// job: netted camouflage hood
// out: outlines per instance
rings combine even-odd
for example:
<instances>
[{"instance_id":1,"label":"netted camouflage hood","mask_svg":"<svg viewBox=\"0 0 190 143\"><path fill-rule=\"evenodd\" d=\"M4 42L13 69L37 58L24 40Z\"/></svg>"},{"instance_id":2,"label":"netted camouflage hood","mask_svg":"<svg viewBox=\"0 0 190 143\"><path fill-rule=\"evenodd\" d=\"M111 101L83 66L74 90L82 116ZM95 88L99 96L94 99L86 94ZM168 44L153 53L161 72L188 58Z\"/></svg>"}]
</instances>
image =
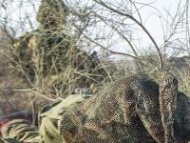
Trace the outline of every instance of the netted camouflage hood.
<instances>
[{"instance_id":1,"label":"netted camouflage hood","mask_svg":"<svg viewBox=\"0 0 190 143\"><path fill-rule=\"evenodd\" d=\"M37 14L37 21L45 28L49 28L53 26L53 27L56 26L64 25L66 20L66 16L68 15L68 8L64 3L62 0L42 0L40 5L39 10Z\"/></svg>"},{"instance_id":2,"label":"netted camouflage hood","mask_svg":"<svg viewBox=\"0 0 190 143\"><path fill-rule=\"evenodd\" d=\"M174 74L171 73L171 72L163 70L156 70L151 73L150 72L150 77L159 84L159 95L160 93L159 100L160 108L162 123L165 130L165 137L167 142L174 142L173 138L174 136L174 130L173 130L175 114L177 101L178 87L178 81Z\"/></svg>"},{"instance_id":3,"label":"netted camouflage hood","mask_svg":"<svg viewBox=\"0 0 190 143\"><path fill-rule=\"evenodd\" d=\"M155 143L153 142L164 143L164 138L163 129L161 123L159 109L159 98L158 85L153 81L146 75L136 75L131 77L118 80L106 86L95 95L91 97L82 104L78 106L71 109L64 113L63 119L61 119L61 123L60 130L66 142L81 143L93 142L104 143L137 143L141 142L145 143Z\"/></svg>"}]
</instances>

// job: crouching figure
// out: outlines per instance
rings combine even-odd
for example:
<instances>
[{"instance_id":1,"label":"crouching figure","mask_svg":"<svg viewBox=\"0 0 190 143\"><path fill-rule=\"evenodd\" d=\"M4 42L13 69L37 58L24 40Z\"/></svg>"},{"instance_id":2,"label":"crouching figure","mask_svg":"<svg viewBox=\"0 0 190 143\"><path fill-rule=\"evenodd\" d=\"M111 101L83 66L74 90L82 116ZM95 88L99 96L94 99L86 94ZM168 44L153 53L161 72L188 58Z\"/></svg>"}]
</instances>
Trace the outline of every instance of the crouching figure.
<instances>
[{"instance_id":1,"label":"crouching figure","mask_svg":"<svg viewBox=\"0 0 190 143\"><path fill-rule=\"evenodd\" d=\"M5 142L15 138L17 142L61 143L138 143L173 143L174 139L169 138L173 138L173 112L175 112L174 107L171 108L162 103L162 100L173 104L174 101L169 102L168 100L174 100L173 90L169 90L169 88L177 85L175 79L164 83L165 87L161 93L160 89L160 85L146 74L139 74L137 75L121 79L104 87L92 96L84 96L84 94L77 94L68 96L67 98L47 106L43 108L39 116L39 128L38 132L31 124L24 121L20 122L15 120L6 124L8 125L1 128L2 137ZM25 129L18 133L14 130L19 128L14 128L16 124ZM163 111L163 106L168 107L164 113ZM3 131L9 132L10 134L6 136ZM168 94L164 94L165 90ZM172 113L168 114L171 110ZM167 86L169 82L170 86ZM171 124L167 124L168 121ZM12 134L16 134L13 137ZM160 97L162 92L162 97Z\"/></svg>"}]
</instances>

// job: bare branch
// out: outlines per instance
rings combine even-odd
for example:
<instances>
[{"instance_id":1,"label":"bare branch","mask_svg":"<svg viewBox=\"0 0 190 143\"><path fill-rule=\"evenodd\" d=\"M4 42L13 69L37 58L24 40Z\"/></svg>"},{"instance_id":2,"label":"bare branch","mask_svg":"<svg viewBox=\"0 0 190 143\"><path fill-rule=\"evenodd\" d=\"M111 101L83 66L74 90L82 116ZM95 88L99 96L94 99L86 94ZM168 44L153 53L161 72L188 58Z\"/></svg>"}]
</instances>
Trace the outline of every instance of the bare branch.
<instances>
[{"instance_id":1,"label":"bare branch","mask_svg":"<svg viewBox=\"0 0 190 143\"><path fill-rule=\"evenodd\" d=\"M93 0L96 2L106 8L120 15L125 16L129 18L133 21L139 26L143 29L143 30L148 36L153 43L158 53L160 61L160 67L162 70L163 66L163 61L161 52L156 42L150 33L145 27L145 26L136 19L131 15L130 14L124 13L109 6L102 1L100 0Z\"/></svg>"}]
</instances>

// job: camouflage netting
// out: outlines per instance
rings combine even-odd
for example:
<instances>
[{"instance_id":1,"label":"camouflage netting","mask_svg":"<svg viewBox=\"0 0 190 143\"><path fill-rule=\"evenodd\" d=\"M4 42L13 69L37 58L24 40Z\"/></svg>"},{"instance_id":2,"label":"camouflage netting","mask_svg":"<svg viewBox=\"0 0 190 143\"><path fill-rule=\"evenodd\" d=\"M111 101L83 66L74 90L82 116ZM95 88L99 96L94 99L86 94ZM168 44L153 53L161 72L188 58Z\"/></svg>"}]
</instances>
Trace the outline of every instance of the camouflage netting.
<instances>
[{"instance_id":1,"label":"camouflage netting","mask_svg":"<svg viewBox=\"0 0 190 143\"><path fill-rule=\"evenodd\" d=\"M119 80L108 86L107 86L97 94L93 96L84 102L84 104L69 109L64 113L61 121L62 125L60 129L64 138L66 142L81 143L86 142L91 142L106 143L110 142L115 143L125 143L123 142L137 143L141 142L145 143L163 142L164 137L163 134L163 129L161 123L159 111L159 98L158 85L150 79L145 75L137 75Z\"/></svg>"},{"instance_id":2,"label":"camouflage netting","mask_svg":"<svg viewBox=\"0 0 190 143\"><path fill-rule=\"evenodd\" d=\"M60 101L44 107L40 115L40 137L39 141L50 143L54 142L59 143L65 142L80 143L106 143L110 142L115 143L152 143L156 142L161 143L167 142L172 143L186 143L189 139L189 131L190 129L188 125L190 121L189 114L189 103L190 99L183 93L176 91L177 86L175 77L171 74L167 72L159 72L160 76L153 79L149 76L145 74L139 74L118 80L111 84L105 86L96 94L89 98L84 98L81 94L68 96L65 100ZM5 131L12 137L11 135L16 128L20 126L26 129L32 129L28 126L23 126L23 123L20 123L15 126L7 126ZM24 132L20 127L22 135L29 133L33 141L33 135L38 136L33 130L29 130L29 132ZM170 97L172 98L174 94L177 98L175 104ZM175 112L175 116L168 114L168 108L171 112ZM176 110L170 109L171 104L175 106ZM23 136L17 136L12 134L18 138ZM169 98L171 102L166 101ZM164 106L166 110L162 110ZM155 82L157 80L159 84ZM173 118L171 123L171 117Z\"/></svg>"},{"instance_id":3,"label":"camouflage netting","mask_svg":"<svg viewBox=\"0 0 190 143\"><path fill-rule=\"evenodd\" d=\"M43 0L37 15L37 20L40 22L41 26L39 29L24 36L19 39L20 43L16 50L18 55L17 60L22 66L27 75L28 80L29 79L33 86L44 91L52 92L58 94L67 94L72 93L75 88L80 87L89 87L105 80L107 76L107 72L102 68L101 63L97 57L96 52L89 54L87 52L76 47L76 42L75 38L67 33L65 29L66 25L66 18L68 14L68 7L60 0Z\"/></svg>"},{"instance_id":4,"label":"camouflage netting","mask_svg":"<svg viewBox=\"0 0 190 143\"><path fill-rule=\"evenodd\" d=\"M151 73L149 73L150 77L159 84L159 99L160 109L162 124L164 128L165 132L165 138L167 142L174 142L173 138L174 130L173 131L174 123L175 114L177 103L178 85L178 81L177 79L171 72L163 70L158 70Z\"/></svg>"}]
</instances>

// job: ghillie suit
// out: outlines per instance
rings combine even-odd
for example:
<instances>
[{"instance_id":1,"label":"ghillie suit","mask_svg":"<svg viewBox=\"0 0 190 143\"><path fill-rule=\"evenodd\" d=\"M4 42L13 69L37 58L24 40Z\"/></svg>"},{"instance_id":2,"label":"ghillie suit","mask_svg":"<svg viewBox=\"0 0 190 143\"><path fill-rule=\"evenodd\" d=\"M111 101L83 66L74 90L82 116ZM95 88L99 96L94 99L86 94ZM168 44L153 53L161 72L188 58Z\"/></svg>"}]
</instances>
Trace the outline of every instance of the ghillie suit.
<instances>
[{"instance_id":1,"label":"ghillie suit","mask_svg":"<svg viewBox=\"0 0 190 143\"><path fill-rule=\"evenodd\" d=\"M36 35L36 39L41 39L36 41L37 43L36 47L28 47L32 49L32 55L31 59L33 63L36 75L36 83L39 87L44 84L48 87L52 87L59 90L60 88L66 94L71 94L74 88L81 87L89 87L93 84L99 83L107 78L107 73L101 65L101 63L98 58L91 55L84 51L77 48L73 42L74 42L71 37L69 37L62 32L57 31L55 32L47 32L49 31L43 32L39 35Z\"/></svg>"},{"instance_id":2,"label":"ghillie suit","mask_svg":"<svg viewBox=\"0 0 190 143\"><path fill-rule=\"evenodd\" d=\"M60 110L59 117L63 118L52 122L50 118L45 118L52 124L58 122L58 124L53 133L47 130L42 133L47 133L54 137L62 134L65 143L88 143L92 142L105 143L109 142L118 143L130 142L131 143L154 143L152 142L165 143L167 142L172 143L177 142L174 136L174 116L177 94L176 95L177 79L169 72L159 71L159 77L154 73L153 79L149 78L149 76L142 74L119 80L107 86L101 90L95 95L79 105L75 105L71 108L67 108L66 110ZM47 128L45 124L42 130ZM58 134L54 135L57 129ZM160 85L155 82L156 81L160 83ZM61 138L59 142L62 142Z\"/></svg>"},{"instance_id":3,"label":"ghillie suit","mask_svg":"<svg viewBox=\"0 0 190 143\"><path fill-rule=\"evenodd\" d=\"M40 124L39 129L40 137L39 142L42 143L53 143L51 142L60 143L109 143L107 142L114 143L164 143L164 132L162 125L159 109L159 86L146 75L137 75L119 80L108 86L106 86L95 95L85 100L84 96L79 95L75 95L69 96L64 100L45 107L43 109L40 115Z\"/></svg>"},{"instance_id":4,"label":"ghillie suit","mask_svg":"<svg viewBox=\"0 0 190 143\"><path fill-rule=\"evenodd\" d=\"M20 143L22 137L26 137L24 141L32 142L32 143L36 142L36 143L41 141L41 143L45 143L43 142L49 143L53 142L58 143L60 142L63 143L60 133L58 129L57 125L61 125L61 122L58 123L58 120L62 118L62 111L66 110L72 106L76 106L75 103L79 104L85 100L85 98L81 98L81 96L77 95L72 95L74 96L70 96L64 101L55 103L50 106L46 106L43 110L40 117L43 123L40 127L40 131L45 133L41 133L41 137L40 138L34 126L31 126L31 122L21 119L12 121L12 125L8 123L4 128L2 141L1 139L0 142L5 143ZM190 121L190 98L183 93L182 92L178 92L177 99L177 106L175 114L174 127L174 132L178 142L176 143L187 143L190 139L190 125L189 127ZM96 133L106 133L100 128L96 128ZM17 116L15 117L17 118L20 113L16 113L16 114L8 116L8 118ZM31 118L30 112L28 115L24 114L23 116L21 112L21 115L28 119L28 117ZM144 129L143 125L142 127L142 122L139 122L139 129ZM115 126L124 126L124 124L115 124ZM146 142L144 143L148 142L144 139L140 141L141 143ZM14 130L17 129L12 127L13 123L15 127L19 128L19 130ZM0 121L2 124L2 119L7 119L7 117L3 117ZM86 133L90 138L91 132ZM133 128L130 129L129 133L130 132L134 132ZM59 126L59 129L64 127L63 126ZM118 128L113 128L117 131L116 129L120 129ZM141 131L142 130L139 130L139 135ZM54 140L58 139L58 142ZM94 126L94 130L95 128L97 126ZM130 141L126 143L131 143ZM110 129L112 128L114 127L110 127ZM126 133L125 135L122 136L126 136ZM155 142L154 140L152 143Z\"/></svg>"},{"instance_id":5,"label":"ghillie suit","mask_svg":"<svg viewBox=\"0 0 190 143\"><path fill-rule=\"evenodd\" d=\"M164 143L164 129L162 128L162 124L160 115L159 102L159 88L158 84L154 82L146 75L137 75L117 81L109 86L106 87L98 93L79 105L71 107L66 110L62 112L62 118L58 124L58 130L60 134L62 134L65 143L96 143L94 142L101 143L130 143L152 143L156 142L160 143Z\"/></svg>"},{"instance_id":6,"label":"ghillie suit","mask_svg":"<svg viewBox=\"0 0 190 143\"><path fill-rule=\"evenodd\" d=\"M147 75L140 75L125 79L119 81L108 87L104 89L84 103L80 108L80 110L75 109L68 112L64 114L62 121L61 120L63 129L61 130L66 141L67 142L80 142L79 140L83 140L81 142L143 142L143 138L145 139L144 142L149 142L146 137L146 135L142 135L141 131L139 136L137 131L135 131L135 125L138 125L139 129L143 130L137 122L139 117L145 128L143 132L146 133L146 129L149 134L153 137L155 141L163 143L173 143L178 141L174 135L174 122L177 100L178 86L178 82L175 76L169 72L163 71L159 71L157 75L159 76L154 75L152 80ZM127 131L127 128L131 128L132 126L133 132ZM71 123L71 128L67 125L70 121ZM119 124L123 124L120 128ZM159 83L153 82L153 80Z\"/></svg>"},{"instance_id":7,"label":"ghillie suit","mask_svg":"<svg viewBox=\"0 0 190 143\"><path fill-rule=\"evenodd\" d=\"M64 26L65 23L66 25L66 18L69 13L69 11L68 7L64 4L63 0L41 0L41 6L40 4L39 10L37 14L37 20L41 25L43 28L48 29L52 28L56 29L57 27Z\"/></svg>"},{"instance_id":8,"label":"ghillie suit","mask_svg":"<svg viewBox=\"0 0 190 143\"><path fill-rule=\"evenodd\" d=\"M159 85L151 79L146 74L141 74L119 80L111 84L106 86L96 94L85 100L84 96L79 95L77 96L73 95L60 102L55 103L52 105L44 107L40 115L40 143L53 143L51 142L60 143L109 143L107 142L115 143L159 143L172 142L168 140L170 128L173 123L169 125L169 130L166 125L170 120L169 115L168 119L165 118L170 108L166 108L166 112L163 112L162 108L160 108ZM167 99L171 97L171 95L169 95L162 99ZM166 93L161 96L165 97Z\"/></svg>"},{"instance_id":9,"label":"ghillie suit","mask_svg":"<svg viewBox=\"0 0 190 143\"><path fill-rule=\"evenodd\" d=\"M44 107L41 112L39 118L39 124L38 128L34 126L32 118L32 115L34 114L21 112L16 113L0 118L0 143L19 143L23 142L30 143L57 143L61 142L62 143L62 138L60 133L59 135L58 126L58 120L61 119L63 112L69 108L72 108L75 104L75 106L79 104L89 97L92 96L88 93L84 93L82 90L82 94L78 94L70 95L65 99L62 101L58 101L54 103ZM39 127L39 131L37 130Z\"/></svg>"},{"instance_id":10,"label":"ghillie suit","mask_svg":"<svg viewBox=\"0 0 190 143\"><path fill-rule=\"evenodd\" d=\"M29 76L28 76L33 86L45 91L49 91L61 95L66 94L64 95L71 94L75 88L80 87L90 87L91 85L95 85L107 79L108 75L106 71L97 57L96 52L89 54L85 51L80 49L76 46L77 44L76 36L71 34L73 32L67 30L66 18L68 14L68 7L60 0L42 0L39 10L37 14L37 19L41 26L39 29L27 35L20 39L22 45L18 48L19 57L24 68L23 68Z\"/></svg>"}]
</instances>

